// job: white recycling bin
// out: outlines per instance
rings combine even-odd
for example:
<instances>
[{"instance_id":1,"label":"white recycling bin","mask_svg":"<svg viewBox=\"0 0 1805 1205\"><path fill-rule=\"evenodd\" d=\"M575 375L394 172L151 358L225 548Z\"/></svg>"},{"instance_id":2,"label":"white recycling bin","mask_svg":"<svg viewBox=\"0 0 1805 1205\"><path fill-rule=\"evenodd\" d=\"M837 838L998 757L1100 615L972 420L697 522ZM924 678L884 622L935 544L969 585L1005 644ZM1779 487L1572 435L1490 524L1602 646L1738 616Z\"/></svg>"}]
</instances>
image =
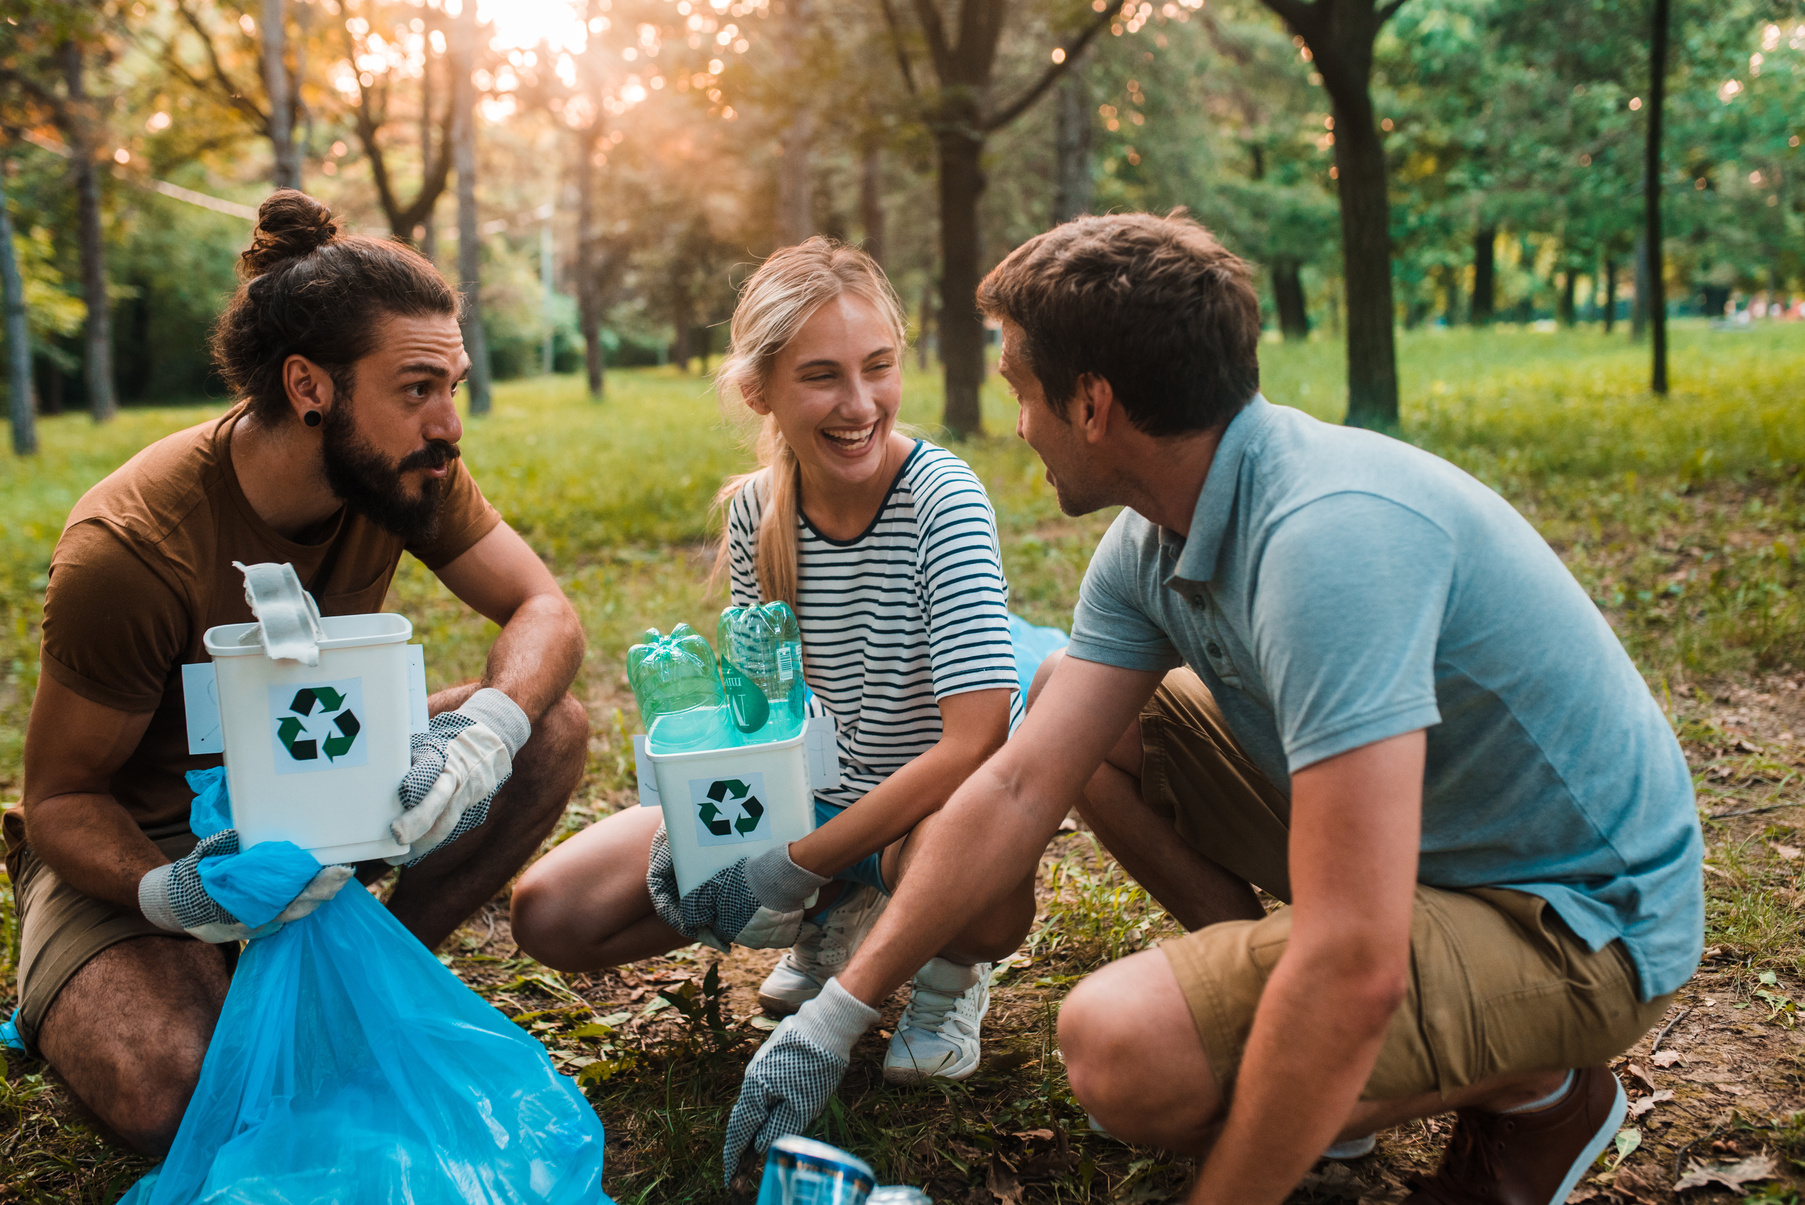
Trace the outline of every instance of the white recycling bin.
<instances>
[{"instance_id":1,"label":"white recycling bin","mask_svg":"<svg viewBox=\"0 0 1805 1205\"><path fill-rule=\"evenodd\" d=\"M834 720L820 716L807 718L801 732L787 739L730 748L660 753L642 734L633 738L641 805L662 808L679 891L686 894L740 858L757 854L807 835L814 827L813 791L839 785L840 775Z\"/></svg>"},{"instance_id":2,"label":"white recycling bin","mask_svg":"<svg viewBox=\"0 0 1805 1205\"><path fill-rule=\"evenodd\" d=\"M389 825L402 813L397 787L411 764L410 735L415 726L410 699L410 622L402 615L387 613L319 617L308 599L299 624L310 631L314 665L302 658L278 659L269 651L296 651L270 637L269 600L252 599L263 622L213 627L204 633L204 647L212 657L233 823L246 847L270 840L286 840L314 854L323 863L342 863L395 855L407 849L392 838Z\"/></svg>"}]
</instances>

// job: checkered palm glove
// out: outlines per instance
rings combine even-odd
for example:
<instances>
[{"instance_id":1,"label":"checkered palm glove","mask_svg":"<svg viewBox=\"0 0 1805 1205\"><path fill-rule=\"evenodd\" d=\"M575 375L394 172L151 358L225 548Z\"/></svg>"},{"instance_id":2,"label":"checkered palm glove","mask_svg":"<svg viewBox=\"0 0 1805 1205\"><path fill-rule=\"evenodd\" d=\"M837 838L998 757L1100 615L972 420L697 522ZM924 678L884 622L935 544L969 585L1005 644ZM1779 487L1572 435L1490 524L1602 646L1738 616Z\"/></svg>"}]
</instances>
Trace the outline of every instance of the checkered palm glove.
<instances>
[{"instance_id":1,"label":"checkered palm glove","mask_svg":"<svg viewBox=\"0 0 1805 1205\"><path fill-rule=\"evenodd\" d=\"M505 693L492 687L479 690L458 709L431 717L428 732L412 736L412 764L397 790L405 813L390 826L395 840L409 848L406 853L387 858L390 864L411 866L439 847L485 822L492 797L511 775L513 759L531 736L531 723L523 710Z\"/></svg>"},{"instance_id":2,"label":"checkered palm glove","mask_svg":"<svg viewBox=\"0 0 1805 1205\"><path fill-rule=\"evenodd\" d=\"M782 1022L749 1062L739 1097L728 1121L724 1153L724 1180L729 1181L748 1147L761 1153L782 1135L801 1133L819 1114L849 1068L851 1048L860 1035L878 1020L881 1014L844 990L835 977L794 1015Z\"/></svg>"},{"instance_id":3,"label":"checkered palm glove","mask_svg":"<svg viewBox=\"0 0 1805 1205\"><path fill-rule=\"evenodd\" d=\"M796 942L806 905L813 894L830 881L792 862L786 843L752 858L741 858L680 898L666 829L662 824L654 836L646 882L658 917L684 936L725 952L732 943L755 949L787 948Z\"/></svg>"},{"instance_id":4,"label":"checkered palm glove","mask_svg":"<svg viewBox=\"0 0 1805 1205\"><path fill-rule=\"evenodd\" d=\"M273 920L259 926L246 925L209 895L199 869L204 859L230 857L240 853L239 837L235 829L225 829L201 841L188 855L172 863L151 869L141 879L138 892L140 907L146 918L161 928L174 933L186 932L205 942L216 944L268 936L286 923L308 915L333 896L354 875L351 866L337 865L323 867Z\"/></svg>"}]
</instances>

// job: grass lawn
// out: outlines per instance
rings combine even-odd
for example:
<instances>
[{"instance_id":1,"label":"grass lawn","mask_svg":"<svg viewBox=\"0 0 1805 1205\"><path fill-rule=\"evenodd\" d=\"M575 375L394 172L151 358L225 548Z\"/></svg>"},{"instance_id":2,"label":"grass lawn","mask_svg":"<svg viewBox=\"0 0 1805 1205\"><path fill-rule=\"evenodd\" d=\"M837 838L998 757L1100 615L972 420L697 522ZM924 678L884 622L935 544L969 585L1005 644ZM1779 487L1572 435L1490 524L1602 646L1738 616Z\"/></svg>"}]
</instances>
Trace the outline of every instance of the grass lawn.
<instances>
[{"instance_id":1,"label":"grass lawn","mask_svg":"<svg viewBox=\"0 0 1805 1205\"><path fill-rule=\"evenodd\" d=\"M1805 552L1805 324L1732 333L1681 324L1673 333L1673 394L1659 401L1646 393L1646 351L1590 331L1405 333L1401 347L1405 437L1455 461L1504 494L1537 525L1611 620L1672 718L1694 768L1708 844L1709 958L1676 1003L1658 1052L1647 1037L1621 1071L1639 1111L1576 1199L1671 1202L1678 1171L1771 1154L1777 1179L1684 1198L1790 1203L1805 1160L1805 1074L1794 993L1805 987L1800 769L1805 769L1805 626L1798 561ZM466 427L465 456L487 494L551 565L581 613L591 644L576 691L591 706L592 762L559 837L631 801L631 735L637 725L621 659L642 628L687 620L708 632L722 600L708 591L714 488L748 460L703 380L664 369L613 373L607 403L589 404L573 377L501 385L493 415ZM881 1033L867 1037L820 1133L872 1160L886 1181L922 1184L940 1201L1159 1201L1181 1195L1190 1165L1091 1134L1067 1090L1051 1029L1065 986L1103 961L1148 945L1171 925L1081 830L1060 835L1043 861L1041 925L999 980L980 1074L964 1085L901 1090L880 1081ZM559 1063L579 1075L610 1131L609 1191L624 1202L718 1200L720 1134L744 1061L764 1033L751 990L776 956L742 951L722 960L702 946L615 973L564 977L523 958L509 940L505 897L475 916L442 956L472 987L542 1039ZM80 493L150 440L219 412L216 404L128 411L101 430L76 415L43 420L37 460L0 459L0 803L18 799L23 726L36 681L37 626L46 565L64 516ZM987 436L958 446L986 483L998 513L1015 609L1036 622L1065 624L1090 550L1111 516L1063 517L1032 453L1011 435L1015 410L994 381L986 397ZM0 1087L0 1202L112 1201L145 1165L105 1144L42 1065L12 1055ZM495 632L407 560L387 605L414 620L434 686L474 676ZM1295 1200L1399 1200L1404 1175L1432 1164L1448 1130L1446 1118L1387 1131L1372 1158L1317 1169ZM1334 419L1341 409L1341 348L1325 341L1263 347L1266 396ZM17 941L9 892L0 892L0 1009L11 1012ZM904 416L933 434L940 392L930 373L911 372Z\"/></svg>"}]
</instances>

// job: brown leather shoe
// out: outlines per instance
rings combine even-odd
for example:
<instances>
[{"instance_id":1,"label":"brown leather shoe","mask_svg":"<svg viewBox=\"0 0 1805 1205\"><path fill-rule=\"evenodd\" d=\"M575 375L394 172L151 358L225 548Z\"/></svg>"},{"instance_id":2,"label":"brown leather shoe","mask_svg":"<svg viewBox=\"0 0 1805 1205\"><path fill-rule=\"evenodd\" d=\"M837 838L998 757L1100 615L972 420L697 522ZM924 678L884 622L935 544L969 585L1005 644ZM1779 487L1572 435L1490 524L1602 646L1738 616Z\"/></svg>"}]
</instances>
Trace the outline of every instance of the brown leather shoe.
<instances>
[{"instance_id":1,"label":"brown leather shoe","mask_svg":"<svg viewBox=\"0 0 1805 1205\"><path fill-rule=\"evenodd\" d=\"M1413 1180L1414 1190L1403 1205L1560 1205L1615 1135L1627 1108L1622 1087L1606 1066L1580 1069L1567 1096L1548 1108L1531 1113L1503 1114L1472 1108L1458 1110L1455 1129L1441 1165L1433 1177Z\"/></svg>"}]
</instances>

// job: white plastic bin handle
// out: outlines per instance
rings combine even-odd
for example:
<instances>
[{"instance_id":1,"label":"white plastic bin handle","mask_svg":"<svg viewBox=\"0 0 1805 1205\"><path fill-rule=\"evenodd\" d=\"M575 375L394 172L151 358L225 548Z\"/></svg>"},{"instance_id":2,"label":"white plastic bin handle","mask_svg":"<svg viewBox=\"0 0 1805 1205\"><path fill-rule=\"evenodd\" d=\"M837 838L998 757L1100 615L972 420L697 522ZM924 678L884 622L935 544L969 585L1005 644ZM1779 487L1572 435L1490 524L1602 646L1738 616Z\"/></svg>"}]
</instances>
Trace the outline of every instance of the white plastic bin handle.
<instances>
[{"instance_id":1,"label":"white plastic bin handle","mask_svg":"<svg viewBox=\"0 0 1805 1205\"><path fill-rule=\"evenodd\" d=\"M247 600L258 623L258 632L267 657L273 660L292 660L308 666L319 665L319 642L326 638L315 601L306 593L291 563L263 563L248 565L234 561L233 565L245 575Z\"/></svg>"},{"instance_id":2,"label":"white plastic bin handle","mask_svg":"<svg viewBox=\"0 0 1805 1205\"><path fill-rule=\"evenodd\" d=\"M661 807L661 800L654 768L646 754L646 734L637 734L632 737L639 799L642 807Z\"/></svg>"},{"instance_id":3,"label":"white plastic bin handle","mask_svg":"<svg viewBox=\"0 0 1805 1205\"><path fill-rule=\"evenodd\" d=\"M837 742L837 724L832 716L810 716L805 719L803 730L807 749L807 759L811 790L818 791L839 786L841 779L840 757Z\"/></svg>"}]
</instances>

